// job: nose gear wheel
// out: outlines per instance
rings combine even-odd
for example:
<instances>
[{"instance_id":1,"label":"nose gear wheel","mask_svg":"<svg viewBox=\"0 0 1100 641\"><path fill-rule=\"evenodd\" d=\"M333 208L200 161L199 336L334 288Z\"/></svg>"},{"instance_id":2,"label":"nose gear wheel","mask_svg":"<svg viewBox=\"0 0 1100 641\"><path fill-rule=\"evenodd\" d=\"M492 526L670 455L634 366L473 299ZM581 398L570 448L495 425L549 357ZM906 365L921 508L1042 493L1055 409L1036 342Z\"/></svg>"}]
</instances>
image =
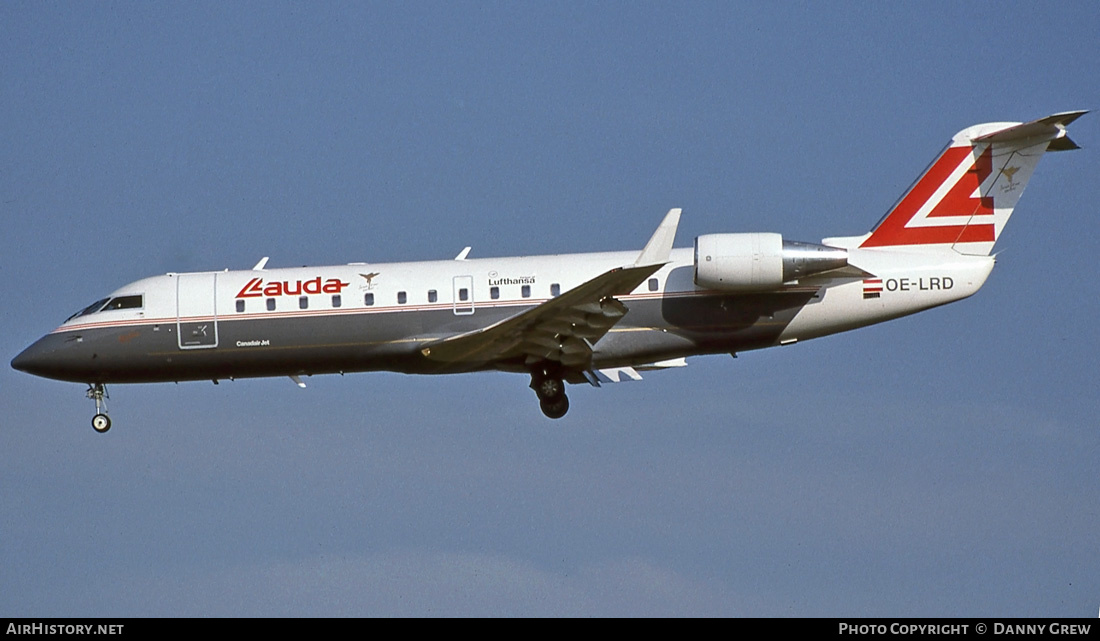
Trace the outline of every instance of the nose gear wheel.
<instances>
[{"instance_id":1,"label":"nose gear wheel","mask_svg":"<svg viewBox=\"0 0 1100 641\"><path fill-rule=\"evenodd\" d=\"M105 385L100 383L89 384L86 394L87 398L94 400L96 408L96 413L92 420L92 426L95 431L99 433L105 433L111 428L111 421L107 413L106 399L109 398Z\"/></svg>"}]
</instances>

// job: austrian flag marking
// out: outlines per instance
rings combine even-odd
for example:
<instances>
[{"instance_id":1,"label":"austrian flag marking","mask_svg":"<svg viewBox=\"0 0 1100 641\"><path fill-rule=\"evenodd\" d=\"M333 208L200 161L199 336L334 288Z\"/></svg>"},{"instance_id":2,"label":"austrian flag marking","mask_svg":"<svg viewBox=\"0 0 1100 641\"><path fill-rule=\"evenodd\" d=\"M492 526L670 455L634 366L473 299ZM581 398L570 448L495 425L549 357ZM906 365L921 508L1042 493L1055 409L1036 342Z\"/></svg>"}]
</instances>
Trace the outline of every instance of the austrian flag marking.
<instances>
[{"instance_id":1,"label":"austrian flag marking","mask_svg":"<svg viewBox=\"0 0 1100 641\"><path fill-rule=\"evenodd\" d=\"M880 298L883 287L883 283L882 279L874 278L876 279L863 279L863 299L875 299Z\"/></svg>"}]
</instances>

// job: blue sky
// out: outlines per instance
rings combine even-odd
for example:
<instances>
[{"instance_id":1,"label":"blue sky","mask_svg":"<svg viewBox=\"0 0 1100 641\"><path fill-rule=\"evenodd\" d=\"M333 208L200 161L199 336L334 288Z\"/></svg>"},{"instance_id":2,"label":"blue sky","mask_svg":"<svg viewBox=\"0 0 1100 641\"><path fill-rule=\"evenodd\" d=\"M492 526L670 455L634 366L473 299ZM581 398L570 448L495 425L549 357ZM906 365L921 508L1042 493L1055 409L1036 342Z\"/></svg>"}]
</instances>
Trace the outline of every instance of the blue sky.
<instances>
[{"instance_id":1,"label":"blue sky","mask_svg":"<svg viewBox=\"0 0 1100 641\"><path fill-rule=\"evenodd\" d=\"M572 410L561 422L543 419L524 377L496 373L434 378L384 374L314 377L303 392L286 379L112 387L112 432L95 435L82 387L0 369L0 613L16 616L271 615L420 615L1093 616L1100 605L1098 431L1095 216L1100 198L1100 116L1090 113L1070 128L1083 150L1044 157L999 244L1000 261L982 292L969 300L902 320L780 349L690 360L686 369L648 374L642 383L571 390ZM267 255L271 266L450 258L468 244L478 256L639 249L669 207L685 208L677 245L712 231L776 231L799 241L866 232L955 132L978 122L1035 119L1058 111L1100 108L1100 7L1095 3L77 3L8 2L0 5L0 198L3 305L0 351L9 358L79 308L130 281L162 272L249 267Z\"/></svg>"}]
</instances>

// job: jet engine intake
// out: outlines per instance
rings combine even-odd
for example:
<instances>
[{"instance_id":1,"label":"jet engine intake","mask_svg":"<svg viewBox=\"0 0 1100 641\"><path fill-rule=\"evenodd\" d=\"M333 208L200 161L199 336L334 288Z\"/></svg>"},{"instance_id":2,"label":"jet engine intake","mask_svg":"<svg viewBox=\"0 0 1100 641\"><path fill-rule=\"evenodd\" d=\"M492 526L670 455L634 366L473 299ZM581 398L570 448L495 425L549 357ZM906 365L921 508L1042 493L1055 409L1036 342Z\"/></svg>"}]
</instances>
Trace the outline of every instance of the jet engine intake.
<instances>
[{"instance_id":1,"label":"jet engine intake","mask_svg":"<svg viewBox=\"0 0 1100 641\"><path fill-rule=\"evenodd\" d=\"M845 267L847 263L847 250L811 243L785 240L777 233L729 233L698 236L695 240L695 284L708 289L747 292L771 291L798 279Z\"/></svg>"}]
</instances>

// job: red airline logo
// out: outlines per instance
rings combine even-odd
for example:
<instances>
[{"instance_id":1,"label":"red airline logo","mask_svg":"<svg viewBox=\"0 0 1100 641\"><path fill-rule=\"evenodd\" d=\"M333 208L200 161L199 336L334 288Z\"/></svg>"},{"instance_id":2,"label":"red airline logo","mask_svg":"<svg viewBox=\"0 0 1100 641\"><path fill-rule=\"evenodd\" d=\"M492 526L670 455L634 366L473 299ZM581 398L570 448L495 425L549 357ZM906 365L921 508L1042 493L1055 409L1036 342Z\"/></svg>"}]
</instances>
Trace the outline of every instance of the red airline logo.
<instances>
[{"instance_id":1,"label":"red airline logo","mask_svg":"<svg viewBox=\"0 0 1100 641\"><path fill-rule=\"evenodd\" d=\"M338 294L350 284L339 279L329 279L322 281L321 276L309 280L285 281L270 281L266 283L262 278L253 278L241 289L235 298L261 297L265 296L270 297L289 295L316 294L326 293L331 294Z\"/></svg>"},{"instance_id":2,"label":"red airline logo","mask_svg":"<svg viewBox=\"0 0 1100 641\"><path fill-rule=\"evenodd\" d=\"M992 196L980 196L980 187L992 173L992 149L989 145L974 159L974 146L949 147L903 198L861 246L866 247L927 244L944 244L995 241L995 233L992 218L994 205ZM956 180L947 190L942 190L949 180Z\"/></svg>"}]
</instances>

